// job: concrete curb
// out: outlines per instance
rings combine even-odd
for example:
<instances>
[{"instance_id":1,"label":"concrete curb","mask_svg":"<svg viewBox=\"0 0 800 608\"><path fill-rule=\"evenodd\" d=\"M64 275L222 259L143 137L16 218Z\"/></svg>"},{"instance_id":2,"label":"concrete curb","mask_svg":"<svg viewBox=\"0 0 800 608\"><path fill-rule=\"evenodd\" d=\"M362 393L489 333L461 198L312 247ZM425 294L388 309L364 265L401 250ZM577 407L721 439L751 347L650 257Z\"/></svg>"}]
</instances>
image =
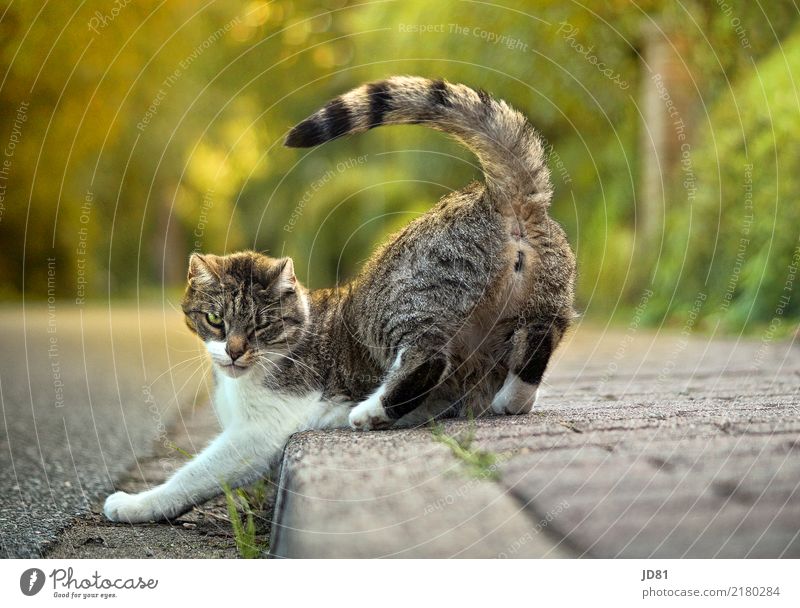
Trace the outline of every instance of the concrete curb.
<instances>
[{"instance_id":1,"label":"concrete curb","mask_svg":"<svg viewBox=\"0 0 800 608\"><path fill-rule=\"evenodd\" d=\"M702 340L673 336L605 334L601 342L579 335L569 343L549 375L547 395L531 415L482 419L475 423L475 446L502 456L499 481L475 480L448 448L434 440L429 429L357 433L346 430L298 433L286 445L280 472L278 505L274 514L272 555L278 557L800 557L800 399L796 381L800 368L800 350L788 343L774 343L766 352L760 341ZM446 433L457 436L468 428L466 420L445 423ZM625 344L624 357L613 357L619 344Z\"/></svg>"}]
</instances>

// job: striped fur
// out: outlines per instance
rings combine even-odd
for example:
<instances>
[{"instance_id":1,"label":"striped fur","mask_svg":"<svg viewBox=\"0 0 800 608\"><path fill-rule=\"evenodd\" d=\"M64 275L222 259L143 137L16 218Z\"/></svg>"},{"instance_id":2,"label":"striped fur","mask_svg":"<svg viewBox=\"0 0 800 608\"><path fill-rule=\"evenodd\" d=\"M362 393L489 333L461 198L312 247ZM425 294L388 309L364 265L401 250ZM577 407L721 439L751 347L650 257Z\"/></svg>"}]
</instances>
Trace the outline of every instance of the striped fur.
<instances>
[{"instance_id":1,"label":"striped fur","mask_svg":"<svg viewBox=\"0 0 800 608\"><path fill-rule=\"evenodd\" d=\"M334 99L291 130L284 143L290 147L311 147L345 135L360 133L380 125L422 124L455 136L476 154L483 168L490 197L498 203L510 202L516 206L531 205L545 208L551 201L552 187L541 140L522 114L481 90L476 91L464 85L417 77L398 76L382 81L366 84Z\"/></svg>"},{"instance_id":2,"label":"striped fur","mask_svg":"<svg viewBox=\"0 0 800 608\"><path fill-rule=\"evenodd\" d=\"M391 237L371 257L353 281L331 289L307 290L297 281L291 259L275 259L252 251L223 256L192 255L183 306L188 326L204 340L214 363L216 386L214 402L225 430L199 455L187 463L165 484L134 496L119 491L108 498L103 511L111 520L133 522L173 517L220 492L221 481L233 487L251 482L279 460L282 447L292 432L347 425L363 431L399 423L414 424L442 416L491 413L522 414L531 410L550 358L573 318L574 257L562 228L546 214L552 190L539 138L521 115L485 93L439 81L400 77L363 86L338 98L291 131L286 145L308 146L385 124L424 123L460 138L478 155L486 174L486 186L475 183L450 194Z\"/></svg>"}]
</instances>

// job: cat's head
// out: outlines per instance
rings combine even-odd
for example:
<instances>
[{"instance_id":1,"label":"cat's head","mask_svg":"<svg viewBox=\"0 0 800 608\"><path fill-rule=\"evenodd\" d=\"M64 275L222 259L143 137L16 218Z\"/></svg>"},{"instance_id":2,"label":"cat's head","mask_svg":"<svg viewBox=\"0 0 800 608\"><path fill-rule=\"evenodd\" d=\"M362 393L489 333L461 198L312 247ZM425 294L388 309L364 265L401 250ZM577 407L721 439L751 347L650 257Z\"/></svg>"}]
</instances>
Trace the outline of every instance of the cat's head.
<instances>
[{"instance_id":1,"label":"cat's head","mask_svg":"<svg viewBox=\"0 0 800 608\"><path fill-rule=\"evenodd\" d=\"M296 279L291 258L276 259L251 251L246 251L224 256L193 254L190 259L187 286L182 305L187 324L205 343L215 365L223 373L231 377L240 377L257 366L268 372L274 367L268 360L277 362L281 357L287 356L292 346L301 338L304 326L308 321L308 308L305 292Z\"/></svg>"}]
</instances>

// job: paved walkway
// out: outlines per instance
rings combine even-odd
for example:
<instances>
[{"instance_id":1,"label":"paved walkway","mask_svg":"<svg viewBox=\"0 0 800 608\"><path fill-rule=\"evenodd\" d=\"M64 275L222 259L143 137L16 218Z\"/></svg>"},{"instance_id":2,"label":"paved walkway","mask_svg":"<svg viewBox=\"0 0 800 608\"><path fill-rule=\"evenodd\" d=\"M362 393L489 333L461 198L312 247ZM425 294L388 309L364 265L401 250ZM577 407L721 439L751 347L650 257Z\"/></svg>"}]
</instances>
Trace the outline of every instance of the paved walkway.
<instances>
[{"instance_id":1,"label":"paved walkway","mask_svg":"<svg viewBox=\"0 0 800 608\"><path fill-rule=\"evenodd\" d=\"M714 340L623 330L601 333L583 326L569 336L553 362L539 407L531 415L445 423L444 433L461 444L437 440L429 429L357 433L346 430L300 433L286 447L272 529L271 554L285 557L422 556L450 557L689 556L800 557L800 349L785 342ZM50 313L44 308L0 311L0 338L12 347L0 352L0 401L5 422L0 437L0 529L4 556L121 557L210 557L236 554L220 500L169 525L125 526L108 524L99 514L100 503L115 483L133 491L159 482L183 460L170 443L196 452L217 430L210 408L191 406L206 399L198 365L203 351L183 327L176 311L94 310L90 314L59 305L55 317L58 354L50 356ZM484 468L469 467L464 460L483 454Z\"/></svg>"},{"instance_id":2,"label":"paved walkway","mask_svg":"<svg viewBox=\"0 0 800 608\"><path fill-rule=\"evenodd\" d=\"M40 304L0 308L0 411L0 557L37 557L55 541L62 529L82 516L143 458L152 454L156 445L166 443L166 431L178 419L179 406L190 412L194 401L206 402L201 366L202 346L182 327L181 313L168 307L163 310L150 307L137 310L130 306L79 308L59 300L52 309Z\"/></svg>"},{"instance_id":3,"label":"paved walkway","mask_svg":"<svg viewBox=\"0 0 800 608\"><path fill-rule=\"evenodd\" d=\"M785 342L714 340L640 331L599 333L583 328L568 337L546 378L547 386L535 414L481 420L474 424L475 439L469 449L492 453L498 464L476 475L450 447L435 439L429 429L355 433L346 430L297 434L286 448L272 533L272 554L282 557L765 557L800 557L800 349ZM445 434L465 439L470 429L468 421L447 422Z\"/></svg>"}]
</instances>

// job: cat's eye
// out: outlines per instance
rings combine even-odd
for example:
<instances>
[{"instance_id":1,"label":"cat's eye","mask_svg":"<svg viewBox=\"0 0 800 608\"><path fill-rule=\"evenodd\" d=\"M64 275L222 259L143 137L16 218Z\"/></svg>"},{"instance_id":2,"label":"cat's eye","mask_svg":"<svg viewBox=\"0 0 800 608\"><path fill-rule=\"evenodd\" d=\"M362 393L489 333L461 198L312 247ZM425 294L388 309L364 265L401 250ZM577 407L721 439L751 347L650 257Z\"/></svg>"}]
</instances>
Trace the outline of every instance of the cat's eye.
<instances>
[{"instance_id":1,"label":"cat's eye","mask_svg":"<svg viewBox=\"0 0 800 608\"><path fill-rule=\"evenodd\" d=\"M214 313L210 312L206 314L206 319L211 326L217 327L221 327L223 324L223 318L218 315Z\"/></svg>"}]
</instances>

